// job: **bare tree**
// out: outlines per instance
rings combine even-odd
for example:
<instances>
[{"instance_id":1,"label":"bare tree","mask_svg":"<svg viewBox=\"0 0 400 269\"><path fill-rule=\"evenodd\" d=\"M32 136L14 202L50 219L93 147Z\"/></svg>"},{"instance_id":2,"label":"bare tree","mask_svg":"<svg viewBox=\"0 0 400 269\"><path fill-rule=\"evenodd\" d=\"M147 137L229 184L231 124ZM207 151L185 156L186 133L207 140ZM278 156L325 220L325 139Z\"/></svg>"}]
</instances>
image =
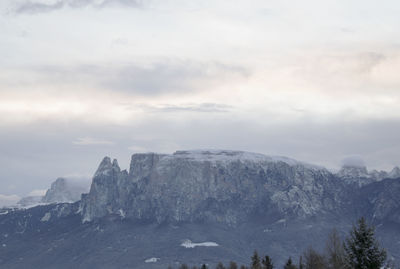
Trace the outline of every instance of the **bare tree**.
<instances>
[{"instance_id":1,"label":"bare tree","mask_svg":"<svg viewBox=\"0 0 400 269\"><path fill-rule=\"evenodd\" d=\"M219 262L216 267L216 269L225 269L225 266L220 262Z\"/></svg>"},{"instance_id":2,"label":"bare tree","mask_svg":"<svg viewBox=\"0 0 400 269\"><path fill-rule=\"evenodd\" d=\"M310 247L304 252L303 256L305 261L305 269L324 269L327 267L326 264L324 256L315 251L312 247Z\"/></svg>"},{"instance_id":3,"label":"bare tree","mask_svg":"<svg viewBox=\"0 0 400 269\"><path fill-rule=\"evenodd\" d=\"M231 261L228 268L231 269L238 269L238 267L236 263L232 261Z\"/></svg>"},{"instance_id":4,"label":"bare tree","mask_svg":"<svg viewBox=\"0 0 400 269\"><path fill-rule=\"evenodd\" d=\"M329 235L326 245L326 250L327 262L330 269L341 269L345 268L345 252L343 247L343 243L341 239L337 230L333 229Z\"/></svg>"}]
</instances>

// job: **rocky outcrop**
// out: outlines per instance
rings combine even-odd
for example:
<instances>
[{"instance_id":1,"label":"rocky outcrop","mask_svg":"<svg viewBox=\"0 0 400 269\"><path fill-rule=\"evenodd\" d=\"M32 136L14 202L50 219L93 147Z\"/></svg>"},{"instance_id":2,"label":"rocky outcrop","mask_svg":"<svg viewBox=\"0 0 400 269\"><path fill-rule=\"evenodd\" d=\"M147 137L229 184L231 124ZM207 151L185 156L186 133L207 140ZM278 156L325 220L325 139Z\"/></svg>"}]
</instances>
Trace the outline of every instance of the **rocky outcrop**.
<instances>
[{"instance_id":1,"label":"rocky outcrop","mask_svg":"<svg viewBox=\"0 0 400 269\"><path fill-rule=\"evenodd\" d=\"M395 223L400 224L400 178L395 179L385 179L379 182L373 183L367 186L363 187L360 191L360 196L356 197L356 202L360 205L361 215L367 216L372 219L374 219L377 223L381 223L389 221Z\"/></svg>"},{"instance_id":2,"label":"rocky outcrop","mask_svg":"<svg viewBox=\"0 0 400 269\"><path fill-rule=\"evenodd\" d=\"M129 173L120 169L116 160L112 162L109 157L104 158L94 176L90 192L82 197L81 210L84 222L100 218L108 214L114 214L141 221L174 222L196 221L225 223L231 225L246 221L249 217L282 218L298 217L303 218L325 213L334 213L341 204L342 183L324 168L302 163L291 159L237 151L178 151L171 155L150 153L146 154L136 154L132 156Z\"/></svg>"},{"instance_id":3,"label":"rocky outcrop","mask_svg":"<svg viewBox=\"0 0 400 269\"><path fill-rule=\"evenodd\" d=\"M59 178L54 182L52 183L50 189L48 189L45 195L41 200L42 203L70 203L75 202L81 199L81 194L88 192L88 188L87 184L78 181L74 181L69 179L63 178Z\"/></svg>"},{"instance_id":4,"label":"rocky outcrop","mask_svg":"<svg viewBox=\"0 0 400 269\"><path fill-rule=\"evenodd\" d=\"M179 151L172 154L136 154L132 156L129 172L120 168L116 160L105 157L94 175L89 193L82 195L82 200L75 203L54 203L24 209L12 208L0 209L0 268L139 268L163 268L184 263L195 264L207 263L214 268L219 261L227 263L231 260L246 264L254 249L260 249L272 256L278 267L283 265L289 256L298 257L310 245L318 249L324 249L324 239L334 227L343 236L347 236L352 224L362 215L377 227L377 236L388 251L388 257L398 263L400 255L399 245L400 209L400 179L376 179L384 174L359 167L355 169L348 167L339 174L334 174L323 168L281 157L274 157L237 151ZM65 190L67 186L62 179L50 189ZM358 180L371 179L371 183L358 185ZM394 168L390 176L398 174Z\"/></svg>"},{"instance_id":5,"label":"rocky outcrop","mask_svg":"<svg viewBox=\"0 0 400 269\"><path fill-rule=\"evenodd\" d=\"M387 178L400 178L400 168L396 166L396 167L393 168L392 171L388 173Z\"/></svg>"},{"instance_id":6,"label":"rocky outcrop","mask_svg":"<svg viewBox=\"0 0 400 269\"><path fill-rule=\"evenodd\" d=\"M356 166L344 165L336 175L338 177L348 184L355 185L360 187L388 178L400 178L400 168L396 167L395 166L391 172L372 170L370 173L365 166Z\"/></svg>"}]
</instances>

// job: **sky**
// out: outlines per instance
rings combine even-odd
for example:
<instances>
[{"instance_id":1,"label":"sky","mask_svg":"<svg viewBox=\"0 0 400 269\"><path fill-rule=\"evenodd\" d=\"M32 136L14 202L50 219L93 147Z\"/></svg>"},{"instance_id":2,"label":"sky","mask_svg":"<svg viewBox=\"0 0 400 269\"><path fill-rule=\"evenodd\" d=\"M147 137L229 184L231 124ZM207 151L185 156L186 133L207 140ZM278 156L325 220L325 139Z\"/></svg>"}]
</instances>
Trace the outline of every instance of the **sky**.
<instances>
[{"instance_id":1,"label":"sky","mask_svg":"<svg viewBox=\"0 0 400 269\"><path fill-rule=\"evenodd\" d=\"M0 5L0 161L0 195L9 199L46 189L59 176L75 178L91 177L104 156L117 158L122 168L128 168L131 154L139 152L158 152L169 153L184 149L231 149L285 156L335 169L339 168L343 160L358 158L371 169L389 170L400 163L400 2L393 0L326 0L280 1L260 0L1 0Z\"/></svg>"}]
</instances>

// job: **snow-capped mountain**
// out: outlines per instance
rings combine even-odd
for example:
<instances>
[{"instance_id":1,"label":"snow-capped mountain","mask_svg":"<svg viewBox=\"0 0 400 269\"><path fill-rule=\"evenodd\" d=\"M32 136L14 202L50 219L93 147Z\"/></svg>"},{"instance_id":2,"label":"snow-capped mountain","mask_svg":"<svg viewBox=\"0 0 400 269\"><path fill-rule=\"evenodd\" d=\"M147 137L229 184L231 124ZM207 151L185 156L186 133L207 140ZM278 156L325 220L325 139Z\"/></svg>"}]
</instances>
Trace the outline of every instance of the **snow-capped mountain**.
<instances>
[{"instance_id":1,"label":"snow-capped mountain","mask_svg":"<svg viewBox=\"0 0 400 269\"><path fill-rule=\"evenodd\" d=\"M42 197L37 195L24 197L17 202L13 206L24 208L53 203L71 203L79 201L81 199L81 195L88 192L90 187L90 181L84 178L66 178L60 177L53 182L50 187Z\"/></svg>"},{"instance_id":2,"label":"snow-capped mountain","mask_svg":"<svg viewBox=\"0 0 400 269\"><path fill-rule=\"evenodd\" d=\"M133 155L129 173L125 170L121 171L116 160L112 162L109 157L104 158L95 174L90 192L84 196L81 204L83 220L89 221L103 217L108 214L119 214L123 213L125 217L140 220L154 220L159 223L166 221L178 222L183 221L202 221L223 222L232 226L248 219L249 215L261 213L265 217L272 213L281 217L294 216L303 218L330 211L334 212L341 204L340 195L346 191L338 192L344 185L324 168L299 162L291 159L237 151L179 151L171 155L154 153ZM336 189L330 186L336 184Z\"/></svg>"},{"instance_id":3,"label":"snow-capped mountain","mask_svg":"<svg viewBox=\"0 0 400 269\"><path fill-rule=\"evenodd\" d=\"M267 252L280 265L290 256L295 257L312 244L317 248L323 248L326 236L332 228L337 228L343 236L359 216L364 216L378 226L378 235L394 260L400 261L400 251L398 247L400 223L400 178L395 178L398 174L398 168L389 173L369 171L364 167L345 167L338 173L333 173L324 168L283 157L275 157L239 151L211 150L179 151L172 154L145 153L132 155L129 171L120 169L117 161L105 156L94 175L89 192L82 195L82 200L72 203L54 203L22 210L14 209L0 209L0 268L166 268L170 265L176 266L183 262L196 265L206 262L212 265L220 261L234 260L246 264L254 249ZM64 180L58 179L46 194L47 204L54 200L70 202L80 198L67 195L68 186Z\"/></svg>"},{"instance_id":4,"label":"snow-capped mountain","mask_svg":"<svg viewBox=\"0 0 400 269\"><path fill-rule=\"evenodd\" d=\"M349 184L355 184L359 186L363 186L374 182L382 180L386 178L400 178L400 168L396 167L395 166L391 172L372 170L370 173L365 166L344 165L339 171L336 176L342 179Z\"/></svg>"}]
</instances>

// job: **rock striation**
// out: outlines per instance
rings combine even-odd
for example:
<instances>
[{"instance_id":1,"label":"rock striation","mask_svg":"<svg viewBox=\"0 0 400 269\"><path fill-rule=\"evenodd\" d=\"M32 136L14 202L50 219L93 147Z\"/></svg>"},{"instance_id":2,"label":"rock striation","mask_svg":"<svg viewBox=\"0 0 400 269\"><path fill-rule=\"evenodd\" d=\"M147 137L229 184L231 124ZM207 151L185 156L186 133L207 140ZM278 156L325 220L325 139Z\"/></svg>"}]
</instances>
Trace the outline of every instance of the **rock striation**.
<instances>
[{"instance_id":1,"label":"rock striation","mask_svg":"<svg viewBox=\"0 0 400 269\"><path fill-rule=\"evenodd\" d=\"M390 173L373 171L369 172L366 167L345 166L339 173L333 173L324 168L283 157L275 157L238 151L212 150L178 151L173 154L133 154L129 171L121 170L117 161L105 156L94 175L89 192L82 195L82 199L74 203L68 202L75 199L68 195L69 184L60 178L52 186L46 195L49 200L58 202L23 209L13 208L0 209L0 268L63 268L117 268L160 269L184 263L193 265L207 263L213 268L220 261L226 263L233 260L245 265L255 249L262 250L272 256L278 266L283 266L289 256L298 257L310 245L318 249L324 249L324 239L334 227L344 237L358 217L363 216L377 227L376 232L382 244L388 251L388 257L394 262L400 261L400 251L398 246L400 241L400 184L399 169L395 168ZM59 203L60 199L69 203Z\"/></svg>"},{"instance_id":2,"label":"rock striation","mask_svg":"<svg viewBox=\"0 0 400 269\"><path fill-rule=\"evenodd\" d=\"M114 214L141 221L172 222L215 222L233 225L247 221L249 217L268 218L288 218L293 217L304 218L325 213L336 213L342 202L341 196L346 193L344 184L330 172L324 168L296 161L292 159L238 151L210 150L199 150L197 151L178 151L173 154L158 154L154 153L136 154L132 156L129 172L120 169L116 160L112 161L109 157L104 158L94 176L90 192L82 196L81 211L84 222L95 220L110 214Z\"/></svg>"},{"instance_id":3,"label":"rock striation","mask_svg":"<svg viewBox=\"0 0 400 269\"><path fill-rule=\"evenodd\" d=\"M358 166L344 165L335 175L341 179L345 181L345 183L349 184L358 185L358 187L364 186L387 178L392 178L392 179L400 177L400 168L395 166L391 172L372 170L370 173L365 166Z\"/></svg>"}]
</instances>

